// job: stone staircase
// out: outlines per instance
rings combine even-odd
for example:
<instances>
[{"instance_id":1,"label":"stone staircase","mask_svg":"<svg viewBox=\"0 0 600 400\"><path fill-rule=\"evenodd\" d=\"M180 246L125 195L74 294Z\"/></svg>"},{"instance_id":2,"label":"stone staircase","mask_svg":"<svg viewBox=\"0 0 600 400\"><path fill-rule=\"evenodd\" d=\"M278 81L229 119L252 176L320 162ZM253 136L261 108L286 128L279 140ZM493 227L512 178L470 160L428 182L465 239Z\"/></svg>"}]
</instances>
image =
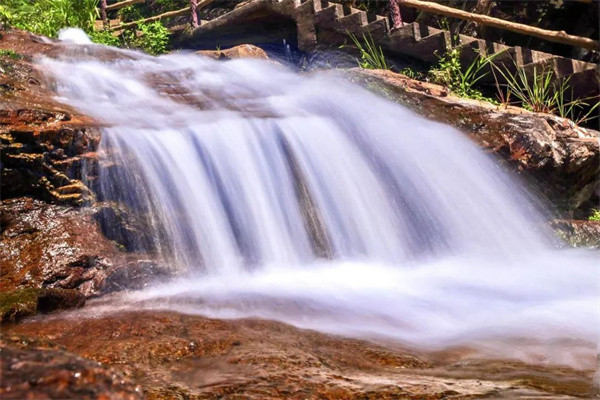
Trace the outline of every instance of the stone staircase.
<instances>
[{"instance_id":1,"label":"stone staircase","mask_svg":"<svg viewBox=\"0 0 600 400\"><path fill-rule=\"evenodd\" d=\"M336 46L348 41L348 33L360 36L364 34L371 35L377 44L392 56L407 56L426 63L435 63L442 54L453 45L450 32L415 23L410 23L392 31L387 17L373 14L348 6L323 0L251 0L219 18L206 22L186 35L180 35L180 44L192 43L202 46L203 38L209 37L220 30L235 36L232 27L248 24L263 24L279 16L295 22L298 48L303 51L309 51L320 45ZM465 66L479 55L501 53L495 59L496 64L501 63L512 72L518 67L530 71L553 70L558 78L570 77L570 83L574 93L577 97L598 95L599 91L599 78L598 65L516 46L509 46L460 34L458 38L458 46L461 50L461 60ZM248 36L244 37L244 31L249 29L241 29L237 44L249 43ZM490 73L483 81L493 82L494 78Z\"/></svg>"}]
</instances>

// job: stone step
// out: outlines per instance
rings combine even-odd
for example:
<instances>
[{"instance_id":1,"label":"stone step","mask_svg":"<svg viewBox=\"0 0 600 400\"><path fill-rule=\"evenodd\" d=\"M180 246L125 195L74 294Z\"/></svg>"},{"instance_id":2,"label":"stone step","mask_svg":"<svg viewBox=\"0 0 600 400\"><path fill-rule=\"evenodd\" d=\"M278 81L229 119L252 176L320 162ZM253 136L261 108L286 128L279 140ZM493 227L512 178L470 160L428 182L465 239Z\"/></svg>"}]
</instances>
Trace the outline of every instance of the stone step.
<instances>
[{"instance_id":1,"label":"stone step","mask_svg":"<svg viewBox=\"0 0 600 400\"><path fill-rule=\"evenodd\" d=\"M379 41L386 36L389 32L389 24L387 19L383 18L372 22L367 25L363 27L362 32L363 34L370 35L375 41Z\"/></svg>"},{"instance_id":2,"label":"stone step","mask_svg":"<svg viewBox=\"0 0 600 400\"><path fill-rule=\"evenodd\" d=\"M368 25L367 14L363 11L359 10L356 12L354 12L346 16L339 19L339 28L343 30L354 34L362 32L364 26Z\"/></svg>"},{"instance_id":3,"label":"stone step","mask_svg":"<svg viewBox=\"0 0 600 400\"><path fill-rule=\"evenodd\" d=\"M326 0L257 0L248 3L223 16L209 22L205 29L196 29L201 34L216 29L223 28L225 22L230 22L231 18L246 18L256 12L261 13L270 9L295 20L298 28L298 36L304 38L297 43L302 50L309 50L315 47L318 41L324 44L337 45L347 42L347 33L371 35L377 44L392 54L407 55L422 61L433 63L437 62L439 58L452 44L450 39L455 40L449 32L422 24L410 23L392 31L388 17L367 13L348 4L333 3ZM563 77L579 74L577 80L581 76L592 77L593 82L598 80L597 65L520 47L513 47L459 34L457 47L461 52L460 58L463 65L468 65L480 55L498 54L493 63L504 65L512 74L521 65L527 69L546 67L555 70L558 76ZM492 73L481 80L493 81ZM232 17L223 18L228 15Z\"/></svg>"},{"instance_id":4,"label":"stone step","mask_svg":"<svg viewBox=\"0 0 600 400\"><path fill-rule=\"evenodd\" d=\"M320 25L333 26L337 21L343 14L342 6L339 4L329 3L329 5L321 10L315 13L315 24Z\"/></svg>"},{"instance_id":5,"label":"stone step","mask_svg":"<svg viewBox=\"0 0 600 400\"><path fill-rule=\"evenodd\" d=\"M401 54L404 48L413 48L416 43L415 36L415 29L416 27L414 23L410 24L407 24L397 29L390 31L390 33L381 39L381 45L392 53Z\"/></svg>"},{"instance_id":6,"label":"stone step","mask_svg":"<svg viewBox=\"0 0 600 400\"><path fill-rule=\"evenodd\" d=\"M446 31L439 31L438 33L432 34L416 41L414 48L415 54L418 54L420 59L424 61L434 63L442 56L451 45L450 38L450 33Z\"/></svg>"}]
</instances>

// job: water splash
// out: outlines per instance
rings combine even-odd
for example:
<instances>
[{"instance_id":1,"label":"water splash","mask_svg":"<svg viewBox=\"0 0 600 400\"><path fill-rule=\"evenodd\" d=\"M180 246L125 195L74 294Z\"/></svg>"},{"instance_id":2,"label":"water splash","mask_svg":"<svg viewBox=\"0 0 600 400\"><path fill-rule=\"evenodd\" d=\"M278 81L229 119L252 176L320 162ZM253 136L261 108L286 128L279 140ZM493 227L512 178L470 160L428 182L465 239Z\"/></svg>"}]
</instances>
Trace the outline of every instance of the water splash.
<instances>
[{"instance_id":1,"label":"water splash","mask_svg":"<svg viewBox=\"0 0 600 400\"><path fill-rule=\"evenodd\" d=\"M566 338L590 344L596 340L597 258L589 253L555 250L543 229L543 220L521 187L462 135L445 125L428 121L403 108L346 83L330 74L296 75L268 62L249 59L220 62L185 53L155 58L123 51L111 60L44 59L41 64L55 82L60 98L104 123L102 153L111 167L101 171L101 196L124 203L144 216L155 233L155 246L168 261L189 273L185 278L129 296L128 301L159 301L154 305L221 317L258 316L286 321L300 326L349 335L383 336L430 347L461 343L492 337L526 336L546 344L555 362L572 362L572 347L556 356L556 342Z\"/></svg>"}]
</instances>

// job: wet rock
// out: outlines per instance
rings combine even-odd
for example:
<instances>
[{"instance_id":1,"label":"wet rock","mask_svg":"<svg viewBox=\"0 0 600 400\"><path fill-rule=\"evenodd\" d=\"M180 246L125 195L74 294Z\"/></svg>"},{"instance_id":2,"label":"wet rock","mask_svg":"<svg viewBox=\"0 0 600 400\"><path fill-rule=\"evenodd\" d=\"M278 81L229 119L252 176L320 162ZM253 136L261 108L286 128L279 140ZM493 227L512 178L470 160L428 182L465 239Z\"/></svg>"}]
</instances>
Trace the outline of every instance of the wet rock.
<instances>
[{"instance_id":1,"label":"wet rock","mask_svg":"<svg viewBox=\"0 0 600 400\"><path fill-rule=\"evenodd\" d=\"M582 247L600 249L600 221L570 220L555 220L550 222L550 225L554 230L557 236L570 246L575 247Z\"/></svg>"},{"instance_id":2,"label":"wet rock","mask_svg":"<svg viewBox=\"0 0 600 400\"><path fill-rule=\"evenodd\" d=\"M69 107L54 100L51 84L44 79L42 73L30 62L33 56L44 54L56 47L52 42L43 43L32 34L16 30L0 35L0 47L13 51L20 56L13 59L3 59L0 76L0 87L10 87L12 90L0 90L0 146L2 169L0 180L0 187L3 199L25 196L29 196L57 203L78 205L94 202L94 195L83 182L93 178L95 160L88 156L94 153L100 139L100 133L95 122ZM82 160L88 162L82 166Z\"/></svg>"},{"instance_id":3,"label":"wet rock","mask_svg":"<svg viewBox=\"0 0 600 400\"><path fill-rule=\"evenodd\" d=\"M27 288L8 292L4 292L0 293L0 322L7 323L16 322L26 317L35 315L37 311L37 302L39 289L31 288Z\"/></svg>"},{"instance_id":4,"label":"wet rock","mask_svg":"<svg viewBox=\"0 0 600 400\"><path fill-rule=\"evenodd\" d=\"M464 358L467 351L435 357L419 357L396 346L387 346L360 340L343 338L295 328L279 322L249 319L237 320L216 320L199 316L157 311L133 311L94 318L45 319L9 327L7 336L27 334L38 340L50 337L56 344L83 357L120 369L128 376L135 377L148 399L224 398L265 399L298 398L309 399L384 399L501 398L512 399L570 397L584 397L590 395L593 371L579 371L564 367L549 367L530 365L515 361L490 361Z\"/></svg>"},{"instance_id":5,"label":"wet rock","mask_svg":"<svg viewBox=\"0 0 600 400\"><path fill-rule=\"evenodd\" d=\"M109 269L118 252L115 246L102 233L92 216L92 210L48 204L42 201L26 198L3 200L0 209L0 220L2 224L2 231L0 235L0 289L5 292L21 287L77 289L87 297L99 294Z\"/></svg>"},{"instance_id":6,"label":"wet rock","mask_svg":"<svg viewBox=\"0 0 600 400\"><path fill-rule=\"evenodd\" d=\"M32 316L38 313L50 313L54 311L82 307L85 303L86 298L81 292L71 289L65 289L47 288L43 289L33 288L24 288L13 291L0 293L0 321L3 323L14 323L26 317Z\"/></svg>"},{"instance_id":7,"label":"wet rock","mask_svg":"<svg viewBox=\"0 0 600 400\"><path fill-rule=\"evenodd\" d=\"M37 299L37 311L41 313L49 313L54 311L81 307L85 304L86 298L80 291L72 289L56 289L46 288L40 290Z\"/></svg>"},{"instance_id":8,"label":"wet rock","mask_svg":"<svg viewBox=\"0 0 600 400\"><path fill-rule=\"evenodd\" d=\"M114 268L110 273L106 279L102 292L107 293L124 290L139 290L143 289L154 282L167 279L173 276L173 272L161 264L153 260L135 260L130 262L121 264Z\"/></svg>"},{"instance_id":9,"label":"wet rock","mask_svg":"<svg viewBox=\"0 0 600 400\"><path fill-rule=\"evenodd\" d=\"M269 59L267 53L262 49L256 46L247 44L243 44L228 49L222 50L203 50L196 52L198 54L216 59L224 60L225 59L254 58L259 59Z\"/></svg>"},{"instance_id":10,"label":"wet rock","mask_svg":"<svg viewBox=\"0 0 600 400\"><path fill-rule=\"evenodd\" d=\"M94 171L93 164L94 160L89 160L90 169L86 170L81 162L82 155L91 153L99 143L100 136L99 131L92 127L78 126L65 126L64 117L61 113L49 113L41 110L25 109L9 110L5 118L0 117L1 159L3 166L1 178L1 187L3 198L18 197L26 195L58 203L80 205L94 200L94 195L83 182L86 172ZM31 115L37 112L41 115Z\"/></svg>"},{"instance_id":11,"label":"wet rock","mask_svg":"<svg viewBox=\"0 0 600 400\"><path fill-rule=\"evenodd\" d=\"M561 215L571 217L579 207L588 204L600 182L600 161L599 132L575 126L571 121L546 114L535 113L512 107L506 109L484 102L456 97L450 94L441 86L418 81L392 71L353 69L347 73L352 80L431 119L450 124L465 133L475 142L487 151L493 154L510 169L523 176L535 189L545 196Z\"/></svg>"},{"instance_id":12,"label":"wet rock","mask_svg":"<svg viewBox=\"0 0 600 400\"><path fill-rule=\"evenodd\" d=\"M2 378L0 382L0 398L5 399L102 399L127 400L143 399L141 389L120 373L95 362L85 359L52 346L42 345L38 342L16 336L0 339L0 368L2 372Z\"/></svg>"},{"instance_id":13,"label":"wet rock","mask_svg":"<svg viewBox=\"0 0 600 400\"><path fill-rule=\"evenodd\" d=\"M99 224L105 236L122 246L128 251L148 251L153 250L154 241L152 236L153 230L139 214L132 212L124 205L114 202L103 202L95 205L94 210L95 210L94 217Z\"/></svg>"}]
</instances>

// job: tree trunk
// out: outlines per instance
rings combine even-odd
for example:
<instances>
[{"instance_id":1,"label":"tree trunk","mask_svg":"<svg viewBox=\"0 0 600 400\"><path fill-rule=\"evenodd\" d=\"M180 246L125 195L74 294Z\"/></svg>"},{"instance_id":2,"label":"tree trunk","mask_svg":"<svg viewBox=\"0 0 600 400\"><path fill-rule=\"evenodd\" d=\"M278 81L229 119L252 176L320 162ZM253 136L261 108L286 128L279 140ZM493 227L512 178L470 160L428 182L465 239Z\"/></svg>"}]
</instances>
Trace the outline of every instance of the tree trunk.
<instances>
[{"instance_id":1,"label":"tree trunk","mask_svg":"<svg viewBox=\"0 0 600 400\"><path fill-rule=\"evenodd\" d=\"M390 18L392 22L392 29L397 29L404 25L403 24L402 17L400 11L399 2L402 0L390 0L389 4L390 10Z\"/></svg>"},{"instance_id":2,"label":"tree trunk","mask_svg":"<svg viewBox=\"0 0 600 400\"><path fill-rule=\"evenodd\" d=\"M198 3L197 5L197 0L190 0L191 21L191 24L193 28L197 28L199 25L198 20L197 9Z\"/></svg>"},{"instance_id":3,"label":"tree trunk","mask_svg":"<svg viewBox=\"0 0 600 400\"><path fill-rule=\"evenodd\" d=\"M103 23L104 29L110 28L109 27L109 23L107 15L107 0L101 0L100 3L100 15Z\"/></svg>"}]
</instances>

